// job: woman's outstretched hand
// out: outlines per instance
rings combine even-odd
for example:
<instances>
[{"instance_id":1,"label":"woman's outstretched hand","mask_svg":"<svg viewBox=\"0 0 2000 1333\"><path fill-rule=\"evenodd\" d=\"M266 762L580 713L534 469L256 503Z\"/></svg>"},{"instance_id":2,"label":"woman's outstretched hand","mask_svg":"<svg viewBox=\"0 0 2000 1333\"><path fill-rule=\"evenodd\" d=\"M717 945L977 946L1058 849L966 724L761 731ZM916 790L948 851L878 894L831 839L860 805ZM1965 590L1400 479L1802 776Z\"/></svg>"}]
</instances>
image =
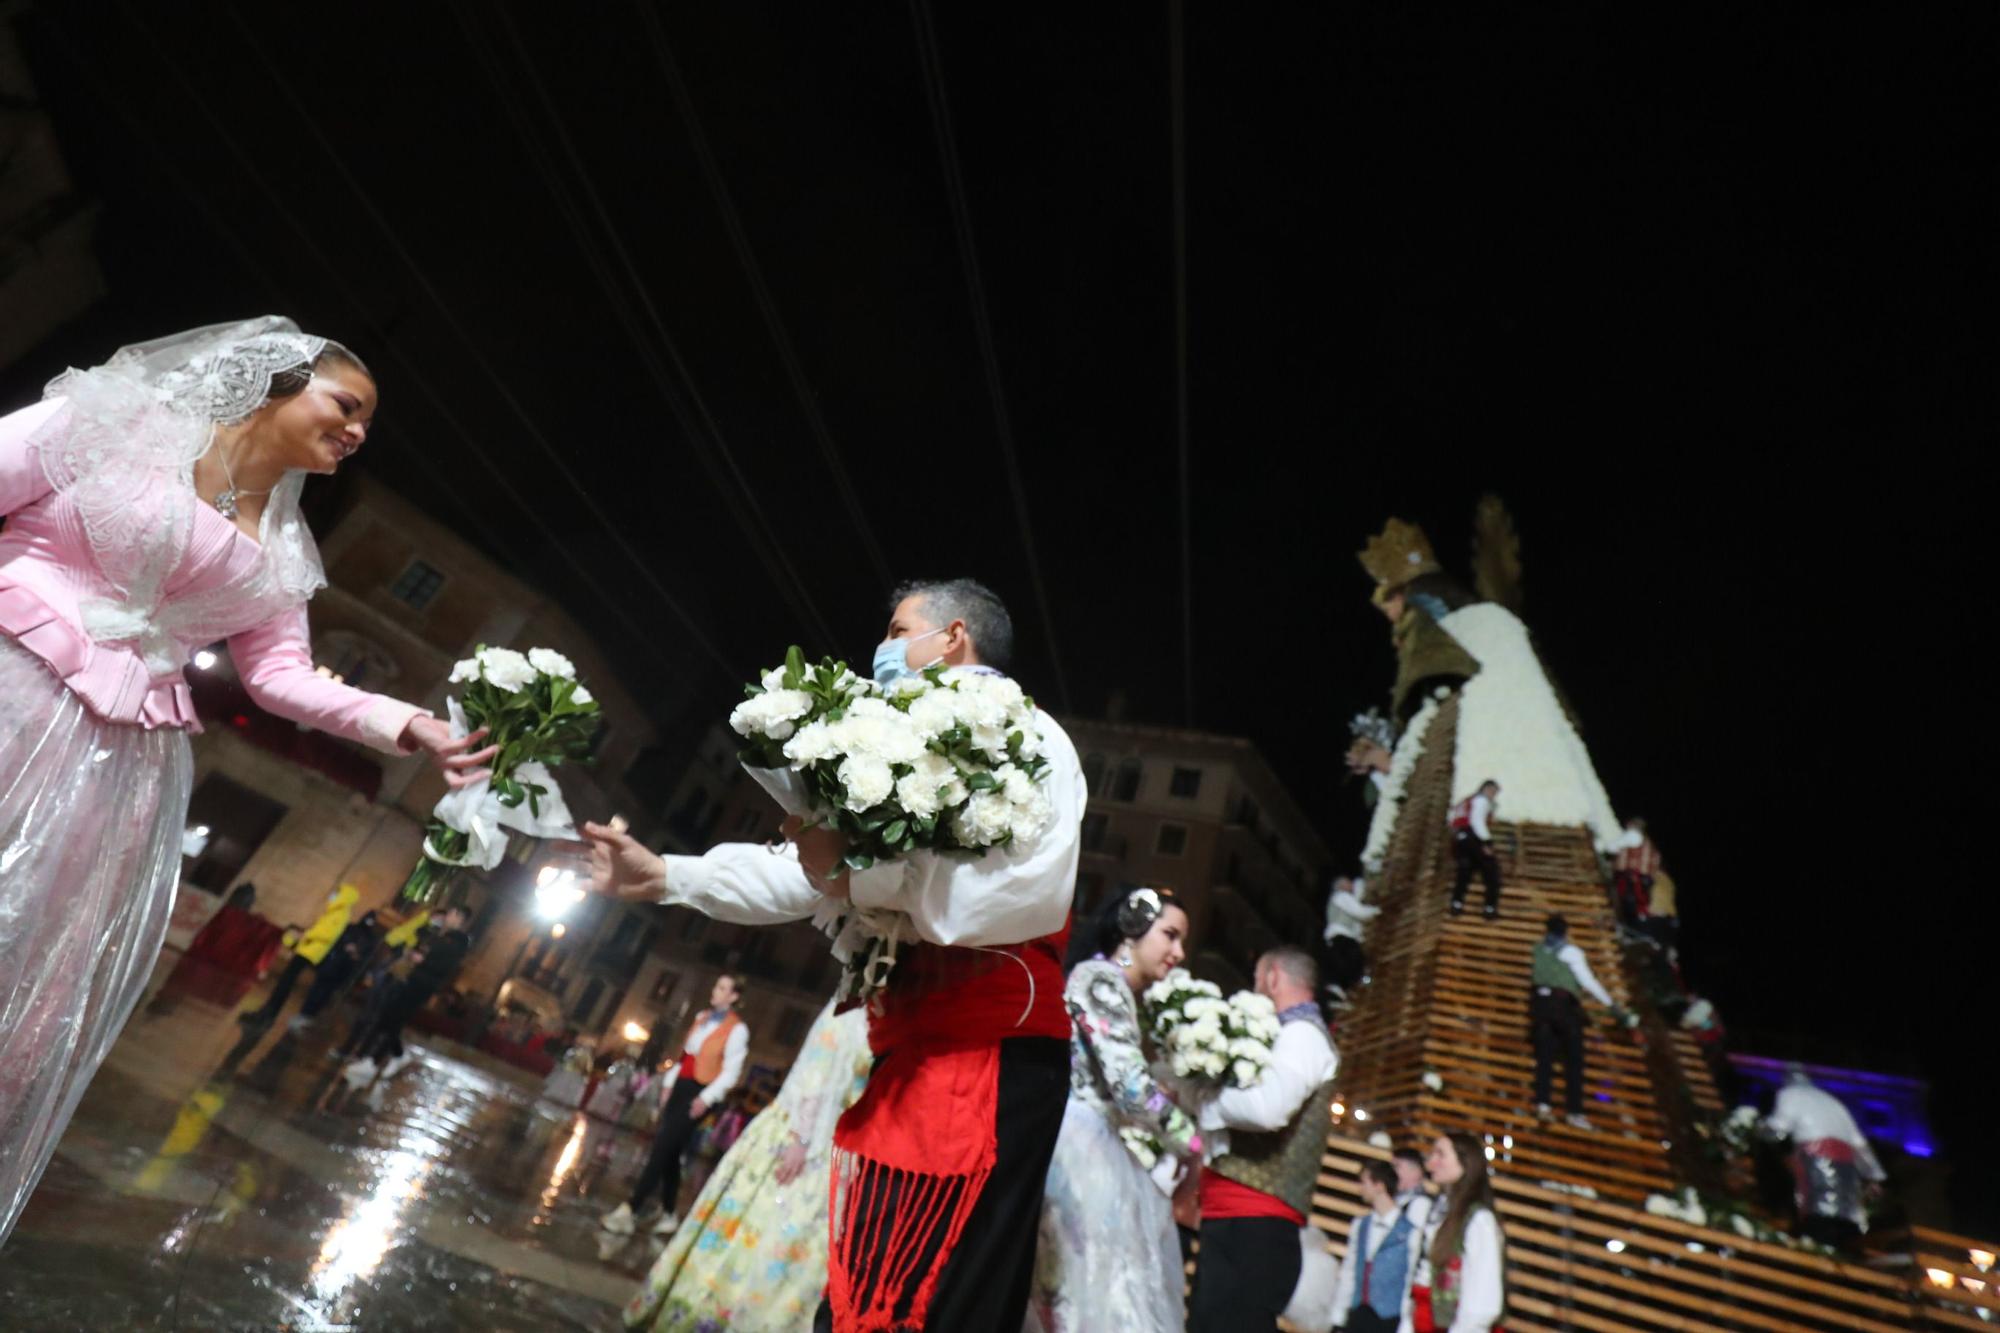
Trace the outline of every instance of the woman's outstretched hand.
<instances>
[{"instance_id":1,"label":"woman's outstretched hand","mask_svg":"<svg viewBox=\"0 0 2000 1333\"><path fill-rule=\"evenodd\" d=\"M453 738L448 724L427 715L419 715L411 719L404 732L404 739L411 747L427 754L433 764L444 776L449 787L459 789L490 775L490 770L484 767L499 754L499 746L472 749L487 735L487 728L482 728L464 737Z\"/></svg>"},{"instance_id":2,"label":"woman's outstretched hand","mask_svg":"<svg viewBox=\"0 0 2000 1333\"><path fill-rule=\"evenodd\" d=\"M660 903L664 889L665 864L662 858L649 850L629 834L622 819L614 817L609 826L586 822L581 829L589 849L592 890L602 895L629 902Z\"/></svg>"}]
</instances>

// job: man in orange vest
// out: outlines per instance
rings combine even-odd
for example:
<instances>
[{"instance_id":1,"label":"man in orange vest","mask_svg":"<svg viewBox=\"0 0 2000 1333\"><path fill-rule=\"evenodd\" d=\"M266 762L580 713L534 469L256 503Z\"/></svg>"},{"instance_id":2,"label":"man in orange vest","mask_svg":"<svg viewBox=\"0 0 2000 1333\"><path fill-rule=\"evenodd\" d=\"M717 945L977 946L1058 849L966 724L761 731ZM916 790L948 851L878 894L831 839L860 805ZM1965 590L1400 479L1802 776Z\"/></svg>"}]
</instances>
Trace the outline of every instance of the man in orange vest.
<instances>
[{"instance_id":1,"label":"man in orange vest","mask_svg":"<svg viewBox=\"0 0 2000 1333\"><path fill-rule=\"evenodd\" d=\"M697 1125L737 1083L745 1061L750 1033L735 1007L741 997L738 979L724 973L715 980L707 1009L698 1014L687 1035L677 1062L670 1068L664 1081L665 1102L649 1157L629 1200L602 1218L601 1228L620 1235L635 1231L635 1215L657 1192L663 1212L652 1227L654 1235L669 1235L679 1227L675 1207L679 1190L681 1160Z\"/></svg>"}]
</instances>

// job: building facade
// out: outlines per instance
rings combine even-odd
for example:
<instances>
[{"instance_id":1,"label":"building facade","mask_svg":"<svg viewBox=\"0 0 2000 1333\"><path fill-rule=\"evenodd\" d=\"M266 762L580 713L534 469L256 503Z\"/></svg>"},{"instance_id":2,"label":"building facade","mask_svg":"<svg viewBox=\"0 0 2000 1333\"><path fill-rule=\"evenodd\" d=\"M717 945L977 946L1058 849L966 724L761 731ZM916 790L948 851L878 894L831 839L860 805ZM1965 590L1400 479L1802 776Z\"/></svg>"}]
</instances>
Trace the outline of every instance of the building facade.
<instances>
[{"instance_id":1,"label":"building facade","mask_svg":"<svg viewBox=\"0 0 2000 1333\"><path fill-rule=\"evenodd\" d=\"M1143 883L1169 887L1187 904L1193 937L1189 966L1208 978L1244 986L1258 953L1281 942L1313 948L1320 939L1322 905L1334 862L1325 843L1252 742L1244 738L1166 727L1072 718L1062 720L1080 756L1090 793L1076 897L1079 917L1095 908L1120 883Z\"/></svg>"},{"instance_id":2,"label":"building facade","mask_svg":"<svg viewBox=\"0 0 2000 1333\"><path fill-rule=\"evenodd\" d=\"M652 836L655 820L625 784L624 773L653 742L653 728L589 634L561 609L406 500L363 476L320 546L329 581L310 606L314 656L319 669L357 686L415 701L443 716L451 666L481 646L549 647L570 657L600 703L604 720L591 763L565 766L558 775L568 807L579 820L624 815L642 836ZM421 758L391 758L260 713L241 690L224 644L199 657L189 673L208 728L195 742L196 781L184 867L185 905L176 934L190 931L213 899L243 881L255 883L259 913L280 924L309 924L327 894L344 881L360 889L359 910L390 905L419 854L423 828L445 784ZM640 910L594 900L569 906L568 921L547 918L533 889L548 852L518 837L509 859L487 874L466 876L478 944L459 983L470 995L492 997L513 963L539 968L563 1006L566 1019L589 1031L607 1020L631 973L630 940L645 929Z\"/></svg>"}]
</instances>

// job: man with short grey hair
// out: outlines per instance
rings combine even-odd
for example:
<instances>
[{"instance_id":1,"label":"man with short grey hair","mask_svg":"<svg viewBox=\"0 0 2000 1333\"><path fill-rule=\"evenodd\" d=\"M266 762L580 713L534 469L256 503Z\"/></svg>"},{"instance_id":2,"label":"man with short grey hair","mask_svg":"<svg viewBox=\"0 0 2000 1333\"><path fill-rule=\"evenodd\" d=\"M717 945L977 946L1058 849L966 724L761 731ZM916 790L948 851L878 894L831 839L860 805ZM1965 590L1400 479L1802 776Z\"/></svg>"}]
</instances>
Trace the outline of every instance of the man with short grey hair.
<instances>
[{"instance_id":1,"label":"man with short grey hair","mask_svg":"<svg viewBox=\"0 0 2000 1333\"><path fill-rule=\"evenodd\" d=\"M1252 1088L1224 1090L1202 1110L1201 1129L1224 1149L1204 1170L1200 1183L1200 1257L1190 1309L1189 1333L1215 1333L1256 1328L1275 1329L1294 1292L1302 1263L1297 1231L1304 1225L1331 1121L1331 1091L1339 1060L1316 1000L1317 966L1306 951L1287 944L1265 952L1255 964L1255 989L1275 1004L1281 1024L1269 1068Z\"/></svg>"},{"instance_id":2,"label":"man with short grey hair","mask_svg":"<svg viewBox=\"0 0 2000 1333\"><path fill-rule=\"evenodd\" d=\"M900 623L906 629L919 629L946 636L921 652L929 661L922 665L910 658L907 664L913 670L963 657L966 644L977 644L975 661L1000 673L1012 671L1014 632L1011 618L1004 604L992 590L969 577L943 580L912 580L899 585L889 600L892 636Z\"/></svg>"},{"instance_id":3,"label":"man with short grey hair","mask_svg":"<svg viewBox=\"0 0 2000 1333\"><path fill-rule=\"evenodd\" d=\"M1018 1333L1025 1317L1045 1180L1069 1099L1071 1030L1062 970L1087 791L1074 747L1055 720L1038 711L1035 722L1050 769L1043 780L1054 817L1042 831L976 857L921 850L859 870L846 865L843 835L792 816L784 825L790 845L776 854L761 844L723 844L700 856L655 856L619 828L589 824L595 888L622 898L688 906L722 920L758 924L810 918L831 899L907 917L911 941L869 1009L870 1040L877 1057L864 1095L841 1117L833 1142L840 1192L829 1224L828 1295L814 1328L840 1331L886 1328L956 1333ZM938 667L948 682L998 675L1013 652L1013 625L998 597L971 579L904 584L894 595L886 634L873 655L873 675L883 686Z\"/></svg>"}]
</instances>

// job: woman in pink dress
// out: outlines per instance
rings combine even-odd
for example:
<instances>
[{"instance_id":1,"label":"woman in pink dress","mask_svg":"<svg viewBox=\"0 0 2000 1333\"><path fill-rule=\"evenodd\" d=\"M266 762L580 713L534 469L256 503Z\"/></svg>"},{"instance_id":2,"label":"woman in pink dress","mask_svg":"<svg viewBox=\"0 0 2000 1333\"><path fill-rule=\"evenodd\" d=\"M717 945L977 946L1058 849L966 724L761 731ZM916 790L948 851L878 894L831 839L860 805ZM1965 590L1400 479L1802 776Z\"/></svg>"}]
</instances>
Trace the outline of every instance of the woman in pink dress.
<instances>
[{"instance_id":1,"label":"woman in pink dress","mask_svg":"<svg viewBox=\"0 0 2000 1333\"><path fill-rule=\"evenodd\" d=\"M395 755L425 751L458 787L491 755L415 706L341 685L313 670L304 604L326 580L298 501L306 473L330 473L364 441L377 400L373 377L350 351L269 317L207 328L124 349L102 366L59 376L42 403L0 418L0 813L0 1245L4 1243L84 1089L142 993L170 920L192 777L188 732L199 729L182 671L194 651L224 638L250 695L269 711Z\"/></svg>"}]
</instances>

